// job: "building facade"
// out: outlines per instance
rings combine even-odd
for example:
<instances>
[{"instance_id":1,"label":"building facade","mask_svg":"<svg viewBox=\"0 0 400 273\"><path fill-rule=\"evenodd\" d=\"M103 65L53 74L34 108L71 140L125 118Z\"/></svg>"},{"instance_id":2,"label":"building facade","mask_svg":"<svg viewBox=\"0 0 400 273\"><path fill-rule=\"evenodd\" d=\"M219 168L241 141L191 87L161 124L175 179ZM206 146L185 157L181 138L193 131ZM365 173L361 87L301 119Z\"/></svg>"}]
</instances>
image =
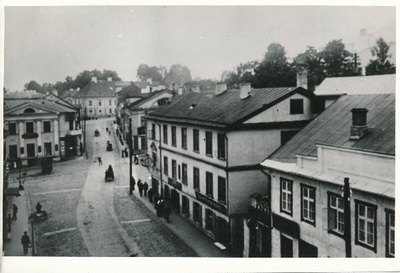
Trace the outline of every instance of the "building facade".
<instances>
[{"instance_id":1,"label":"building facade","mask_svg":"<svg viewBox=\"0 0 400 273\"><path fill-rule=\"evenodd\" d=\"M245 241L246 246L244 256L261 256L267 252L272 257L394 257L395 245L395 114L395 94L382 94L380 95L361 95L343 96L261 164L269 193L264 211L260 201L251 207L258 212L246 220Z\"/></svg>"},{"instance_id":2,"label":"building facade","mask_svg":"<svg viewBox=\"0 0 400 273\"><path fill-rule=\"evenodd\" d=\"M259 170L259 162L274 151L304 126L312 118L311 107L312 94L302 88L285 88L251 89L249 84L242 85L240 90L226 90L226 85L218 84L215 93L190 93L174 100L169 104L154 111L146 116L148 133L148 153L152 161L149 167L152 177L152 187L165 198L170 200L174 209L183 215L198 228L216 241L217 245L228 248L235 252L243 250L243 217L247 211L246 207L247 197L253 193L262 190L264 186L264 175Z\"/></svg>"}]
</instances>

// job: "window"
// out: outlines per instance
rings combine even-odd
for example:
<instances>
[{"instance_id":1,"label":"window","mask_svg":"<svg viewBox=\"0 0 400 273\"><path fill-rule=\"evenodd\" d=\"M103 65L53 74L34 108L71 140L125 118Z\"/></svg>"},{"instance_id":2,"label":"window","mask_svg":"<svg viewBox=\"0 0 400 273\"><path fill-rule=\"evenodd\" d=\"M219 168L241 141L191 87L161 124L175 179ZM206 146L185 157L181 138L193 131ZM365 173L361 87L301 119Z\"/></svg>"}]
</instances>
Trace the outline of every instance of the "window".
<instances>
[{"instance_id":1,"label":"window","mask_svg":"<svg viewBox=\"0 0 400 273\"><path fill-rule=\"evenodd\" d=\"M113 105L112 104L112 100L109 100L109 106Z\"/></svg>"},{"instance_id":2,"label":"window","mask_svg":"<svg viewBox=\"0 0 400 273\"><path fill-rule=\"evenodd\" d=\"M171 143L171 145L175 147L176 147L176 128L177 127L173 126L171 128L171 140L172 138Z\"/></svg>"},{"instance_id":3,"label":"window","mask_svg":"<svg viewBox=\"0 0 400 273\"><path fill-rule=\"evenodd\" d=\"M8 131L9 135L17 135L17 124L15 123L9 123L8 126Z\"/></svg>"},{"instance_id":4,"label":"window","mask_svg":"<svg viewBox=\"0 0 400 273\"><path fill-rule=\"evenodd\" d=\"M168 102L169 98L163 98L157 101L158 106L166 105Z\"/></svg>"},{"instance_id":5,"label":"window","mask_svg":"<svg viewBox=\"0 0 400 273\"><path fill-rule=\"evenodd\" d=\"M112 113L112 109L109 109L109 113L111 114Z\"/></svg>"},{"instance_id":6,"label":"window","mask_svg":"<svg viewBox=\"0 0 400 273\"><path fill-rule=\"evenodd\" d=\"M356 244L358 244L375 251L376 253L376 206L361 201L355 200L356 204Z\"/></svg>"},{"instance_id":7,"label":"window","mask_svg":"<svg viewBox=\"0 0 400 273\"><path fill-rule=\"evenodd\" d=\"M69 122L69 130L73 130L73 126L74 122L75 121L71 120Z\"/></svg>"},{"instance_id":8,"label":"window","mask_svg":"<svg viewBox=\"0 0 400 273\"><path fill-rule=\"evenodd\" d=\"M298 131L281 131L281 146L288 142Z\"/></svg>"},{"instance_id":9,"label":"window","mask_svg":"<svg viewBox=\"0 0 400 273\"><path fill-rule=\"evenodd\" d=\"M99 106L101 106L101 100L99 100Z\"/></svg>"},{"instance_id":10,"label":"window","mask_svg":"<svg viewBox=\"0 0 400 273\"><path fill-rule=\"evenodd\" d=\"M28 108L24 110L24 113L35 113L35 110L31 108Z\"/></svg>"},{"instance_id":11,"label":"window","mask_svg":"<svg viewBox=\"0 0 400 273\"><path fill-rule=\"evenodd\" d=\"M55 151L58 151L59 146L57 145L59 144L55 144Z\"/></svg>"},{"instance_id":12,"label":"window","mask_svg":"<svg viewBox=\"0 0 400 273\"><path fill-rule=\"evenodd\" d=\"M163 165L164 170L164 174L168 176L168 157L164 156L164 167Z\"/></svg>"},{"instance_id":13,"label":"window","mask_svg":"<svg viewBox=\"0 0 400 273\"><path fill-rule=\"evenodd\" d=\"M218 176L218 201L225 203L226 203L226 179L223 177Z\"/></svg>"},{"instance_id":14,"label":"window","mask_svg":"<svg viewBox=\"0 0 400 273\"><path fill-rule=\"evenodd\" d=\"M43 132L51 132L51 122L49 121L44 121L43 124Z\"/></svg>"},{"instance_id":15,"label":"window","mask_svg":"<svg viewBox=\"0 0 400 273\"><path fill-rule=\"evenodd\" d=\"M156 152L152 152L153 163L153 167L155 167L158 159L157 158L157 153Z\"/></svg>"},{"instance_id":16,"label":"window","mask_svg":"<svg viewBox=\"0 0 400 273\"><path fill-rule=\"evenodd\" d=\"M193 203L193 220L201 226L202 224L202 206L198 204L200 203L194 202Z\"/></svg>"},{"instance_id":17,"label":"window","mask_svg":"<svg viewBox=\"0 0 400 273\"><path fill-rule=\"evenodd\" d=\"M200 180L199 169L196 167L194 167L193 170L193 188L196 190L200 190Z\"/></svg>"},{"instance_id":18,"label":"window","mask_svg":"<svg viewBox=\"0 0 400 273\"><path fill-rule=\"evenodd\" d=\"M292 216L292 193L293 195L292 189L293 183L292 181L281 178L281 186L280 190L281 198L280 206L281 212L287 213L288 214Z\"/></svg>"},{"instance_id":19,"label":"window","mask_svg":"<svg viewBox=\"0 0 400 273\"><path fill-rule=\"evenodd\" d=\"M17 145L9 145L9 157L10 159L14 159L18 158L18 156Z\"/></svg>"},{"instance_id":20,"label":"window","mask_svg":"<svg viewBox=\"0 0 400 273\"><path fill-rule=\"evenodd\" d=\"M182 147L183 149L187 149L187 128L181 128L181 133Z\"/></svg>"},{"instance_id":21,"label":"window","mask_svg":"<svg viewBox=\"0 0 400 273\"><path fill-rule=\"evenodd\" d=\"M315 188L303 185L301 185L301 217L302 221L315 225Z\"/></svg>"},{"instance_id":22,"label":"window","mask_svg":"<svg viewBox=\"0 0 400 273\"><path fill-rule=\"evenodd\" d=\"M206 172L206 194L211 197L213 197L213 174L209 172Z\"/></svg>"},{"instance_id":23,"label":"window","mask_svg":"<svg viewBox=\"0 0 400 273\"><path fill-rule=\"evenodd\" d=\"M179 164L178 166L178 178L180 181L181 177L181 168Z\"/></svg>"},{"instance_id":24,"label":"window","mask_svg":"<svg viewBox=\"0 0 400 273\"><path fill-rule=\"evenodd\" d=\"M172 160L172 178L176 179L177 177L177 171L176 169L177 165L176 160Z\"/></svg>"},{"instance_id":25,"label":"window","mask_svg":"<svg viewBox=\"0 0 400 273\"><path fill-rule=\"evenodd\" d=\"M225 134L219 133L218 134L218 158L224 160L225 160Z\"/></svg>"},{"instance_id":26,"label":"window","mask_svg":"<svg viewBox=\"0 0 400 273\"><path fill-rule=\"evenodd\" d=\"M336 194L330 193L328 193L329 210L328 211L328 229L330 233L333 233L337 235L342 236L344 235L344 203L343 198Z\"/></svg>"},{"instance_id":27,"label":"window","mask_svg":"<svg viewBox=\"0 0 400 273\"><path fill-rule=\"evenodd\" d=\"M207 209L205 209L205 228L210 231L213 231L214 227L214 214L211 210Z\"/></svg>"},{"instance_id":28,"label":"window","mask_svg":"<svg viewBox=\"0 0 400 273\"><path fill-rule=\"evenodd\" d=\"M212 132L207 131L206 134L206 154L207 156L211 156L212 158Z\"/></svg>"},{"instance_id":29,"label":"window","mask_svg":"<svg viewBox=\"0 0 400 273\"><path fill-rule=\"evenodd\" d=\"M182 183L186 185L187 185L188 181L187 180L187 164L183 163L182 164Z\"/></svg>"},{"instance_id":30,"label":"window","mask_svg":"<svg viewBox=\"0 0 400 273\"><path fill-rule=\"evenodd\" d=\"M89 100L89 106L92 106L92 102L93 101Z\"/></svg>"},{"instance_id":31,"label":"window","mask_svg":"<svg viewBox=\"0 0 400 273\"><path fill-rule=\"evenodd\" d=\"M290 114L303 114L304 112L303 99L291 99L290 102Z\"/></svg>"},{"instance_id":32,"label":"window","mask_svg":"<svg viewBox=\"0 0 400 273\"><path fill-rule=\"evenodd\" d=\"M32 122L26 122L26 133L34 133L34 123Z\"/></svg>"},{"instance_id":33,"label":"window","mask_svg":"<svg viewBox=\"0 0 400 273\"><path fill-rule=\"evenodd\" d=\"M168 127L167 125L163 125L163 143L168 144Z\"/></svg>"},{"instance_id":34,"label":"window","mask_svg":"<svg viewBox=\"0 0 400 273\"><path fill-rule=\"evenodd\" d=\"M152 127L152 128L150 136L151 139L155 140L156 131L155 130L155 125L153 122Z\"/></svg>"},{"instance_id":35,"label":"window","mask_svg":"<svg viewBox=\"0 0 400 273\"><path fill-rule=\"evenodd\" d=\"M199 151L199 130L197 129L193 129L193 151L198 153Z\"/></svg>"},{"instance_id":36,"label":"window","mask_svg":"<svg viewBox=\"0 0 400 273\"><path fill-rule=\"evenodd\" d=\"M41 147L42 146L38 145L38 153L41 153L42 151Z\"/></svg>"},{"instance_id":37,"label":"window","mask_svg":"<svg viewBox=\"0 0 400 273\"><path fill-rule=\"evenodd\" d=\"M395 215L393 210L384 209L386 210L386 256L389 257L394 257L395 255Z\"/></svg>"}]
</instances>

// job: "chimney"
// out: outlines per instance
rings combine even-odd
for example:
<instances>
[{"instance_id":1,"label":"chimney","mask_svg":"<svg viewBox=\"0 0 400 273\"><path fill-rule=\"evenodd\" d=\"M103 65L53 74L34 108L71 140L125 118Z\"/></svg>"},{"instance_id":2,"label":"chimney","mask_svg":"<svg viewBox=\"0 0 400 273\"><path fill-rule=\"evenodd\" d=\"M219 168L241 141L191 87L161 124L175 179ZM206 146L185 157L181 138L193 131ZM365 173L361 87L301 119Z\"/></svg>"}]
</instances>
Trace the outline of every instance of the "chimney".
<instances>
[{"instance_id":1,"label":"chimney","mask_svg":"<svg viewBox=\"0 0 400 273\"><path fill-rule=\"evenodd\" d=\"M152 84L152 78L147 78L147 82L151 84Z\"/></svg>"},{"instance_id":2,"label":"chimney","mask_svg":"<svg viewBox=\"0 0 400 273\"><path fill-rule=\"evenodd\" d=\"M193 85L191 89L192 91L192 92L196 93L200 93L200 86L198 85Z\"/></svg>"},{"instance_id":3,"label":"chimney","mask_svg":"<svg viewBox=\"0 0 400 273\"><path fill-rule=\"evenodd\" d=\"M107 81L110 82L112 81L112 77L107 77Z\"/></svg>"},{"instance_id":4,"label":"chimney","mask_svg":"<svg viewBox=\"0 0 400 273\"><path fill-rule=\"evenodd\" d=\"M218 82L220 83L217 83L215 89L215 93L216 95L220 95L221 94L227 90L227 86L226 83L222 82Z\"/></svg>"},{"instance_id":5,"label":"chimney","mask_svg":"<svg viewBox=\"0 0 400 273\"><path fill-rule=\"evenodd\" d=\"M97 83L97 77L92 77L92 82Z\"/></svg>"},{"instance_id":6,"label":"chimney","mask_svg":"<svg viewBox=\"0 0 400 273\"><path fill-rule=\"evenodd\" d=\"M351 110L352 114L352 124L350 132L350 139L357 140L361 138L367 131L368 130L367 121L367 114L368 110L365 108L354 108Z\"/></svg>"},{"instance_id":7,"label":"chimney","mask_svg":"<svg viewBox=\"0 0 400 273\"><path fill-rule=\"evenodd\" d=\"M296 66L296 81L297 81L296 85L297 87L301 87L305 89L308 89L308 73L307 66L305 65L301 65L301 64Z\"/></svg>"},{"instance_id":8,"label":"chimney","mask_svg":"<svg viewBox=\"0 0 400 273\"><path fill-rule=\"evenodd\" d=\"M240 99L244 99L250 96L251 88L251 84L249 83L240 83L239 88L240 86Z\"/></svg>"},{"instance_id":9,"label":"chimney","mask_svg":"<svg viewBox=\"0 0 400 273\"><path fill-rule=\"evenodd\" d=\"M367 34L367 29L366 28L362 28L361 30L360 28L360 36L364 36L363 35Z\"/></svg>"}]
</instances>

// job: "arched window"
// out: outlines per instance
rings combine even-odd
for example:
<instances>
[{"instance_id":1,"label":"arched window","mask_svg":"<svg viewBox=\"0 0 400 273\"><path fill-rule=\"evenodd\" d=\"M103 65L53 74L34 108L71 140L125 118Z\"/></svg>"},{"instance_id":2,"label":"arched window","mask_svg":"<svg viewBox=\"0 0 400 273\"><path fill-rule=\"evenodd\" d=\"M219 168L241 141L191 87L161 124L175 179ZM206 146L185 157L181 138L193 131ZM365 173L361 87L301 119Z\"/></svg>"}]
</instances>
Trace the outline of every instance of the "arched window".
<instances>
[{"instance_id":1,"label":"arched window","mask_svg":"<svg viewBox=\"0 0 400 273\"><path fill-rule=\"evenodd\" d=\"M26 108L24 111L24 113L35 113L35 110L31 108Z\"/></svg>"}]
</instances>

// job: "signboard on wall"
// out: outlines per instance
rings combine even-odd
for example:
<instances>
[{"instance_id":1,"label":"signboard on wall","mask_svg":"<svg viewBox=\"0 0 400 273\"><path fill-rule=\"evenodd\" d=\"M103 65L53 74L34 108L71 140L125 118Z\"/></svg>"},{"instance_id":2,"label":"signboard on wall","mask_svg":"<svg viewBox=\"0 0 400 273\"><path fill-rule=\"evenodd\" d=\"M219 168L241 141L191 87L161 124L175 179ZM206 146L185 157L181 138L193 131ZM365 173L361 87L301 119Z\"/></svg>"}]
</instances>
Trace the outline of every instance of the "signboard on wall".
<instances>
[{"instance_id":1,"label":"signboard on wall","mask_svg":"<svg viewBox=\"0 0 400 273\"><path fill-rule=\"evenodd\" d=\"M222 213L225 214L227 213L227 210L225 206L217 202L216 202L210 198L196 191L196 199L205 204Z\"/></svg>"}]
</instances>

